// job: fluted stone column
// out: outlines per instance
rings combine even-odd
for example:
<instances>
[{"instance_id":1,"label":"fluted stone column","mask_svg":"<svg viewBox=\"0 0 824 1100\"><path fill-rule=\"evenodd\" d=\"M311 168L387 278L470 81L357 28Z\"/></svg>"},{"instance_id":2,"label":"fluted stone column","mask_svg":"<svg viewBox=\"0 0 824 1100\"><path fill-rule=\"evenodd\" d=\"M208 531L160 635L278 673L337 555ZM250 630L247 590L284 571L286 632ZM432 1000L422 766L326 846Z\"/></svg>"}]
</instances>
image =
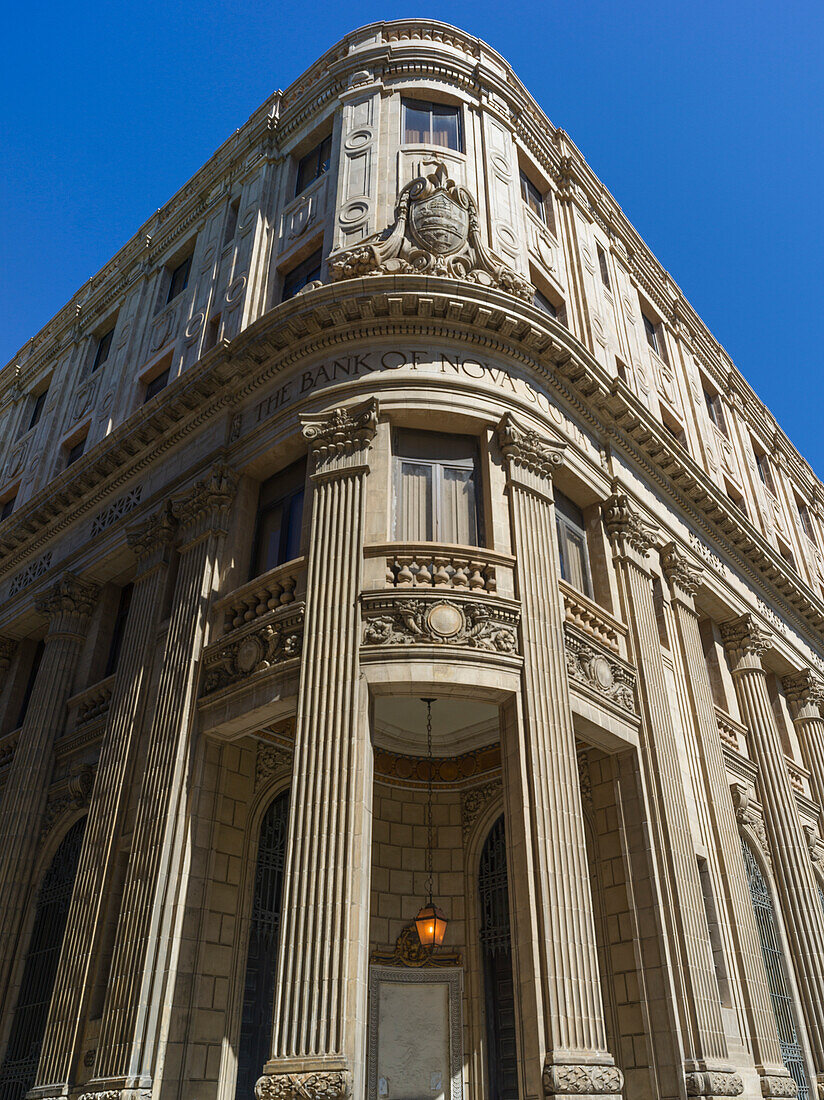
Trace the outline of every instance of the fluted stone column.
<instances>
[{"instance_id":1,"label":"fluted stone column","mask_svg":"<svg viewBox=\"0 0 824 1100\"><path fill-rule=\"evenodd\" d=\"M824 917L808 849L785 762L783 747L770 700L762 656L772 646L772 635L761 627L750 614L745 614L720 626L728 655L742 719L748 728L750 750L759 770L758 785L768 839L774 855L774 870L794 964L820 1093L824 1094Z\"/></svg>"},{"instance_id":2,"label":"fluted stone column","mask_svg":"<svg viewBox=\"0 0 824 1100\"><path fill-rule=\"evenodd\" d=\"M11 639L0 637L0 728L7 728L8 724L5 713L8 706L8 698L11 688L11 684L5 674L6 674L10 666L16 650L16 643Z\"/></svg>"},{"instance_id":3,"label":"fluted stone column","mask_svg":"<svg viewBox=\"0 0 824 1100\"><path fill-rule=\"evenodd\" d=\"M782 682L810 772L813 797L824 812L824 718L820 709L824 703L824 680L809 669L805 669L784 678Z\"/></svg>"},{"instance_id":4,"label":"fluted stone column","mask_svg":"<svg viewBox=\"0 0 824 1100\"><path fill-rule=\"evenodd\" d=\"M547 1096L620 1096L624 1080L607 1048L576 749L566 666L551 472L563 461L564 446L527 429L508 413L498 426L498 441L507 464L507 481L519 593L522 609L523 669L522 694L523 717L513 766L507 766L508 806L513 807L509 843L523 859L524 893L516 904L515 951L519 997L530 998L530 1012L521 1014L525 1027L533 1016L537 1034L521 1036L526 1064L522 1064L524 1095L533 1095L536 1079Z\"/></svg>"},{"instance_id":5,"label":"fluted stone column","mask_svg":"<svg viewBox=\"0 0 824 1100\"><path fill-rule=\"evenodd\" d=\"M103 920L115 869L124 815L131 793L131 783L148 689L171 544L177 525L168 506L126 533L128 541L139 562L109 709L67 924L34 1092L44 1095L67 1095L83 1034Z\"/></svg>"},{"instance_id":6,"label":"fluted stone column","mask_svg":"<svg viewBox=\"0 0 824 1100\"><path fill-rule=\"evenodd\" d=\"M372 781L371 754L364 687L359 681L359 593L361 584L365 478L368 472L368 452L377 426L377 401L304 420L304 434L311 447L314 489L301 672L297 716L271 1055L255 1088L259 1098L306 1099L365 1095L366 1011Z\"/></svg>"},{"instance_id":7,"label":"fluted stone column","mask_svg":"<svg viewBox=\"0 0 824 1100\"><path fill-rule=\"evenodd\" d=\"M153 717L151 722L133 835L100 1031L93 1077L85 1095L105 1093L108 1100L122 1090L130 1097L151 1088L162 1056L166 1019L164 1011L173 994L175 967L175 943L183 907L178 901L185 888L183 872L187 784L193 749L191 740L193 696L199 657L223 539L237 478L226 466L218 466L188 493L171 501L171 515L178 525L179 559Z\"/></svg>"},{"instance_id":8,"label":"fluted stone column","mask_svg":"<svg viewBox=\"0 0 824 1100\"><path fill-rule=\"evenodd\" d=\"M640 754L651 809L650 823L663 893L663 917L671 950L673 1012L678 1023L687 1091L691 1095L739 1095L743 1090L743 1080L730 1064L696 855L680 768L679 753L667 689L653 597L652 578L647 560L654 539L629 499L616 485L603 507L604 522L612 545L632 647L643 687L640 695L642 718Z\"/></svg>"},{"instance_id":9,"label":"fluted stone column","mask_svg":"<svg viewBox=\"0 0 824 1100\"><path fill-rule=\"evenodd\" d=\"M21 918L36 856L41 822L54 762L53 747L55 738L63 728L66 701L72 692L77 663L85 636L85 630L98 593L98 588L66 572L45 598L38 601L37 609L49 619L42 657L13 758L0 811L0 990L5 994L12 960L16 957Z\"/></svg>"},{"instance_id":10,"label":"fluted stone column","mask_svg":"<svg viewBox=\"0 0 824 1100\"><path fill-rule=\"evenodd\" d=\"M737 965L749 1043L761 1082L762 1095L766 1097L786 1097L795 1095L795 1084L783 1063L760 944L742 858L739 833L729 789L709 677L704 657L694 597L700 582L701 570L692 566L676 545L672 542L661 550L661 564L670 587L673 615L691 709L698 759L696 791L708 828L707 845L714 854L723 890L720 901L726 911L726 937Z\"/></svg>"}]
</instances>

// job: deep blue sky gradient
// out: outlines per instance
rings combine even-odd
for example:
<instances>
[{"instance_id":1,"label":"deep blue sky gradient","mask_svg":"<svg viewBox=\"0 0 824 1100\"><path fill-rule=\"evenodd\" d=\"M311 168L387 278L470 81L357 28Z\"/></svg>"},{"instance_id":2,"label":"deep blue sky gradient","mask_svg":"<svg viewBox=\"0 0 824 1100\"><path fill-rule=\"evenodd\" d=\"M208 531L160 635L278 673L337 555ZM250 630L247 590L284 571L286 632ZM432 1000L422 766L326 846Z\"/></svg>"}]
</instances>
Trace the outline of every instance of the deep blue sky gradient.
<instances>
[{"instance_id":1,"label":"deep blue sky gradient","mask_svg":"<svg viewBox=\"0 0 824 1100\"><path fill-rule=\"evenodd\" d=\"M201 0L187 5L166 1L64 4L31 2L7 6L0 58L0 208L4 222L0 243L0 364L4 364L277 87L284 88L343 34L366 22L415 15L443 19L484 39L506 57L554 123L566 129L662 263L819 475L824 475L824 429L822 425L821 317L824 294L824 4L819 0L658 0L568 0L564 3L439 2L420 7L407 4Z\"/></svg>"}]
</instances>

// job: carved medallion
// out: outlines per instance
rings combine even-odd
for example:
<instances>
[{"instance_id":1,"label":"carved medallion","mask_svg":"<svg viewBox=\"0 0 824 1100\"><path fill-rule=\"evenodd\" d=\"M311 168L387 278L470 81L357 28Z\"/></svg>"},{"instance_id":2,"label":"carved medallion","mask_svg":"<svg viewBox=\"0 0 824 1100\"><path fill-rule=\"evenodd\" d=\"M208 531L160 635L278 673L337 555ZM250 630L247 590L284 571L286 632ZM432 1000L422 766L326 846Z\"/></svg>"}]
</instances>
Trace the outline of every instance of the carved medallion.
<instances>
[{"instance_id":1,"label":"carved medallion","mask_svg":"<svg viewBox=\"0 0 824 1100\"><path fill-rule=\"evenodd\" d=\"M468 209L453 196L460 195L460 189L454 188L452 195L442 186L436 188L432 194L411 206L410 211L410 225L413 236L423 248L441 255L447 255L456 252L466 243L469 227L469 218Z\"/></svg>"}]
</instances>

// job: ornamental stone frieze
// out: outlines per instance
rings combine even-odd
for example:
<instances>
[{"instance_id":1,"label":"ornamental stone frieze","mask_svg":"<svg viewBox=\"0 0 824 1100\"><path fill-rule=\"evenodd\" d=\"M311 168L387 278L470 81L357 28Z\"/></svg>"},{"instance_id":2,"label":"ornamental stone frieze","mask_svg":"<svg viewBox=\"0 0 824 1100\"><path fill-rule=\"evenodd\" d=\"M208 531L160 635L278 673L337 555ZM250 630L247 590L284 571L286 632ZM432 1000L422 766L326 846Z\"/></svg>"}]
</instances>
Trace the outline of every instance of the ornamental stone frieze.
<instances>
[{"instance_id":1,"label":"ornamental stone frieze","mask_svg":"<svg viewBox=\"0 0 824 1100\"><path fill-rule=\"evenodd\" d=\"M584 686L634 715L638 713L636 698L636 675L634 670L608 650L599 646L589 637L566 622L564 626L564 639L567 671L571 682Z\"/></svg>"},{"instance_id":2,"label":"ornamental stone frieze","mask_svg":"<svg viewBox=\"0 0 824 1100\"><path fill-rule=\"evenodd\" d=\"M391 228L375 234L351 248L333 253L327 258L332 281L384 274L418 274L443 276L501 289L531 303L534 291L528 280L497 257L482 242L477 204L470 192L450 178L445 163L434 159L423 162L434 166L434 172L416 178L401 190L395 212L396 220Z\"/></svg>"},{"instance_id":3,"label":"ornamental stone frieze","mask_svg":"<svg viewBox=\"0 0 824 1100\"><path fill-rule=\"evenodd\" d=\"M742 1094L744 1087L742 1078L738 1073L726 1071L705 1071L701 1072L691 1072L686 1075L687 1096L730 1096L734 1097Z\"/></svg>"},{"instance_id":4,"label":"ornamental stone frieze","mask_svg":"<svg viewBox=\"0 0 824 1100\"><path fill-rule=\"evenodd\" d=\"M228 636L205 651L202 696L206 696L240 681L256 673L264 671L286 661L299 657L302 649L303 621L303 605L290 605L287 610L268 615L240 631L234 637Z\"/></svg>"},{"instance_id":5,"label":"ornamental stone frieze","mask_svg":"<svg viewBox=\"0 0 824 1100\"><path fill-rule=\"evenodd\" d=\"M616 1066L576 1064L552 1064L548 1062L544 1067L542 1080L545 1096L576 1095L619 1096L623 1087L623 1074Z\"/></svg>"},{"instance_id":6,"label":"ornamental stone frieze","mask_svg":"<svg viewBox=\"0 0 824 1100\"><path fill-rule=\"evenodd\" d=\"M304 1073L270 1074L260 1077L255 1086L255 1095L258 1100L341 1100L348 1095L349 1089L348 1075L344 1071L330 1070Z\"/></svg>"},{"instance_id":7,"label":"ornamental stone frieze","mask_svg":"<svg viewBox=\"0 0 824 1100\"><path fill-rule=\"evenodd\" d=\"M363 597L363 646L439 645L460 647L513 656L519 652L518 634L519 609L505 601L476 601L466 598L434 599L371 595Z\"/></svg>"}]
</instances>

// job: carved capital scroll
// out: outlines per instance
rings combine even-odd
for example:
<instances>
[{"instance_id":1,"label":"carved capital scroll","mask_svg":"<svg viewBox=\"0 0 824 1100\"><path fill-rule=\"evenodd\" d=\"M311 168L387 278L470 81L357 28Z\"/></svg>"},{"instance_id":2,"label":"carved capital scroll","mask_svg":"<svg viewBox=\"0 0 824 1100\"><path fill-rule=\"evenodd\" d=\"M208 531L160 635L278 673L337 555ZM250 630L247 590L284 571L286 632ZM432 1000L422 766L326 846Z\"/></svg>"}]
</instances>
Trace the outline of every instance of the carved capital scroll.
<instances>
[{"instance_id":1,"label":"carved capital scroll","mask_svg":"<svg viewBox=\"0 0 824 1100\"><path fill-rule=\"evenodd\" d=\"M672 588L680 588L683 593L690 597L694 596L700 585L704 570L691 562L680 547L674 542L670 542L661 548L660 553L661 567L669 583Z\"/></svg>"},{"instance_id":2,"label":"carved capital scroll","mask_svg":"<svg viewBox=\"0 0 824 1100\"><path fill-rule=\"evenodd\" d=\"M614 552L620 556L626 556L628 551L633 551L641 560L645 560L656 539L657 533L653 527L644 521L636 507L628 495L621 491L617 483L613 483L613 492L602 504L602 511L605 528L612 544Z\"/></svg>"},{"instance_id":3,"label":"carved capital scroll","mask_svg":"<svg viewBox=\"0 0 824 1100\"><path fill-rule=\"evenodd\" d=\"M824 701L824 681L809 669L802 669L783 678L782 682L793 719L804 717L821 717L820 709Z\"/></svg>"},{"instance_id":4,"label":"carved capital scroll","mask_svg":"<svg viewBox=\"0 0 824 1100\"><path fill-rule=\"evenodd\" d=\"M759 624L749 612L720 625L720 632L726 650L730 658L733 673L742 668L761 668L761 657L773 645L773 635Z\"/></svg>"},{"instance_id":5,"label":"carved capital scroll","mask_svg":"<svg viewBox=\"0 0 824 1100\"><path fill-rule=\"evenodd\" d=\"M313 461L313 472L315 476L351 470L362 466L376 433L379 407L376 399L372 398L361 405L337 408L328 413L302 417L304 437L309 443Z\"/></svg>"},{"instance_id":6,"label":"carved capital scroll","mask_svg":"<svg viewBox=\"0 0 824 1100\"><path fill-rule=\"evenodd\" d=\"M97 600L99 589L97 585L84 581L68 571L60 578L56 584L47 594L36 601L37 610L49 618L49 634L81 634Z\"/></svg>"}]
</instances>

